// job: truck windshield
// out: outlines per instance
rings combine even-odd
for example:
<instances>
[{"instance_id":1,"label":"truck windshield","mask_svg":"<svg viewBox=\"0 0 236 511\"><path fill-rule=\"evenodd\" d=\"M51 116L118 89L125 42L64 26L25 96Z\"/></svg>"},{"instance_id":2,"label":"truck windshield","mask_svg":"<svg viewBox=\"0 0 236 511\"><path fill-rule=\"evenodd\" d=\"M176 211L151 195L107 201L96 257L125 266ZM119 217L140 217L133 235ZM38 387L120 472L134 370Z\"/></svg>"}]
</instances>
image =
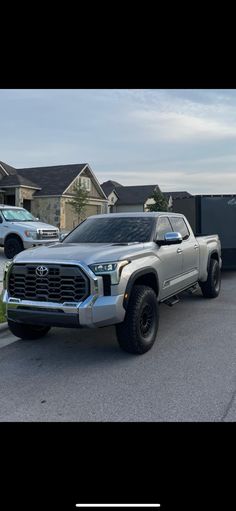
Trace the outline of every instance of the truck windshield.
<instances>
[{"instance_id":1,"label":"truck windshield","mask_svg":"<svg viewBox=\"0 0 236 511\"><path fill-rule=\"evenodd\" d=\"M105 218L106 217L98 218L89 218L82 223L72 232L66 237L63 243L121 243L144 242L151 241L155 218L153 217L112 217L112 214Z\"/></svg>"},{"instance_id":2,"label":"truck windshield","mask_svg":"<svg viewBox=\"0 0 236 511\"><path fill-rule=\"evenodd\" d=\"M6 221L35 221L35 219L27 210L21 209L2 209L1 212L3 216Z\"/></svg>"}]
</instances>

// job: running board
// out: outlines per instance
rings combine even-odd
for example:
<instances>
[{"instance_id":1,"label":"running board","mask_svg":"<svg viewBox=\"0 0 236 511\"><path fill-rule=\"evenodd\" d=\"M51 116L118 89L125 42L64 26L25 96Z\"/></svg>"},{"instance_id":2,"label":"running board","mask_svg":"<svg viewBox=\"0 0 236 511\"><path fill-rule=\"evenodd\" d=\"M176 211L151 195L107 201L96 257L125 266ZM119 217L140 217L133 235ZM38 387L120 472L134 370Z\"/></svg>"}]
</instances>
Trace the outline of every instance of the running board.
<instances>
[{"instance_id":1,"label":"running board","mask_svg":"<svg viewBox=\"0 0 236 511\"><path fill-rule=\"evenodd\" d=\"M199 290L199 288L198 284L195 284L195 285L188 289L187 292L191 295L195 293Z\"/></svg>"},{"instance_id":2,"label":"running board","mask_svg":"<svg viewBox=\"0 0 236 511\"><path fill-rule=\"evenodd\" d=\"M163 301L163 303L171 307L180 302L180 300L178 296L179 295L175 295L170 298Z\"/></svg>"}]
</instances>

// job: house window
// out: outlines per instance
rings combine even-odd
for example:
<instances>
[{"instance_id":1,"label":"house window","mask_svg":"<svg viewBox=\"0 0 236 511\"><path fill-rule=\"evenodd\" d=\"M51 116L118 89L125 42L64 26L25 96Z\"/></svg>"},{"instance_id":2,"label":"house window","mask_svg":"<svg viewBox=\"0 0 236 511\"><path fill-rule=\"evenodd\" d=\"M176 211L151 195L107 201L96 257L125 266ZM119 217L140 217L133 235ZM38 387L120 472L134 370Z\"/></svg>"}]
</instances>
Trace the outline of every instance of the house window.
<instances>
[{"instance_id":1,"label":"house window","mask_svg":"<svg viewBox=\"0 0 236 511\"><path fill-rule=\"evenodd\" d=\"M91 182L90 178L86 177L81 177L80 180L80 185L86 189L87 191L91 191Z\"/></svg>"}]
</instances>

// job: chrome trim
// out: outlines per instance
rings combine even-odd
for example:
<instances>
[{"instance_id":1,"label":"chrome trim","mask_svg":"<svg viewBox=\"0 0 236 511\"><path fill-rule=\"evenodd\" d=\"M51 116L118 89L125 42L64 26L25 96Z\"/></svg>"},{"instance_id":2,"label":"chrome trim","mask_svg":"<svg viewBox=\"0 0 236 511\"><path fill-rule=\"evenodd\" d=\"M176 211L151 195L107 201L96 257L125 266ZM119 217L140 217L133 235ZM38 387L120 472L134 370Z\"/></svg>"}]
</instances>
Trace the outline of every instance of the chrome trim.
<instances>
[{"instance_id":1,"label":"chrome trim","mask_svg":"<svg viewBox=\"0 0 236 511\"><path fill-rule=\"evenodd\" d=\"M178 232L167 232L169 233L165 233L164 238L165 241L171 244L177 243L181 243L183 240L181 234Z\"/></svg>"},{"instance_id":2,"label":"chrome trim","mask_svg":"<svg viewBox=\"0 0 236 511\"><path fill-rule=\"evenodd\" d=\"M78 309L82 307L91 307L98 297L103 295L103 281L102 277L96 275L91 271L89 267L82 262L74 261L51 261L43 259L43 261L37 260L38 261L24 260L24 262L16 261L12 261L6 275L6 279L2 295L3 302L7 304L7 307L12 307L16 308L20 306L25 306L44 309L62 310L64 312L78 314ZM24 300L10 296L8 290L8 283L11 267L18 264L25 264L23 265L32 264L36 265L45 264L54 264L76 266L84 271L90 282L90 294L84 301L74 302L66 302L62 303L55 302L51 302Z\"/></svg>"}]
</instances>

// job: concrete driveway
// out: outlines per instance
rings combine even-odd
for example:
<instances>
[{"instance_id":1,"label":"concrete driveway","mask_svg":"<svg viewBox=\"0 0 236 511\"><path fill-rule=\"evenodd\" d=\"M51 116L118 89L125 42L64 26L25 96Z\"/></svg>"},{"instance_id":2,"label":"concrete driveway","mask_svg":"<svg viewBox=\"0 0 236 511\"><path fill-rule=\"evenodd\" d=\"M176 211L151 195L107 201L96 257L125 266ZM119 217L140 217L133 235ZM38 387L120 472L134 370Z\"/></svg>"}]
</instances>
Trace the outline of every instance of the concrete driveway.
<instances>
[{"instance_id":1,"label":"concrete driveway","mask_svg":"<svg viewBox=\"0 0 236 511\"><path fill-rule=\"evenodd\" d=\"M38 341L19 341L7 332L0 334L0 421L236 421L236 325L235 302L236 272L227 272L223 276L221 296L214 300L203 299L200 292L192 296L184 295L180 303L172 308L162 305L158 338L151 351L142 356L133 356L120 351L116 342L115 329L111 327L95 330L52 329L46 337Z\"/></svg>"}]
</instances>

